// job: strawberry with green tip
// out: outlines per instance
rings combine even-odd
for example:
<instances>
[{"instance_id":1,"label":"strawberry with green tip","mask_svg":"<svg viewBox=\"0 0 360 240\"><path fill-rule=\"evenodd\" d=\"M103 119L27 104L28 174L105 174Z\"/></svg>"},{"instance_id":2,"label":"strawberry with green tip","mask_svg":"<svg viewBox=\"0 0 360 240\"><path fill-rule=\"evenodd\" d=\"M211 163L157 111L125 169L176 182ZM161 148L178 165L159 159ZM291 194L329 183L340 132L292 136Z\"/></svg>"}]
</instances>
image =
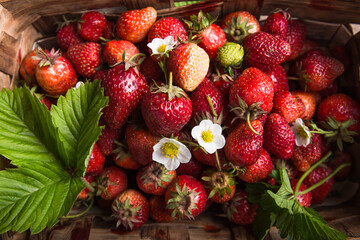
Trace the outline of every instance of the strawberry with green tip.
<instances>
[{"instance_id":1,"label":"strawberry with green tip","mask_svg":"<svg viewBox=\"0 0 360 240\"><path fill-rule=\"evenodd\" d=\"M224 203L230 201L233 197L235 193L236 187L236 182L233 176L229 173L224 171L220 171L215 169L208 169L204 171L202 178L201 178L204 183L204 186L206 191L208 195L208 199L212 201L213 202L220 203Z\"/></svg>"},{"instance_id":2,"label":"strawberry with green tip","mask_svg":"<svg viewBox=\"0 0 360 240\"><path fill-rule=\"evenodd\" d=\"M111 167L104 168L97 178L97 183L98 191L97 195L100 195L100 197L106 200L114 199L115 198L128 187L128 179L126 174L124 170L115 166L111 166Z\"/></svg>"}]
</instances>

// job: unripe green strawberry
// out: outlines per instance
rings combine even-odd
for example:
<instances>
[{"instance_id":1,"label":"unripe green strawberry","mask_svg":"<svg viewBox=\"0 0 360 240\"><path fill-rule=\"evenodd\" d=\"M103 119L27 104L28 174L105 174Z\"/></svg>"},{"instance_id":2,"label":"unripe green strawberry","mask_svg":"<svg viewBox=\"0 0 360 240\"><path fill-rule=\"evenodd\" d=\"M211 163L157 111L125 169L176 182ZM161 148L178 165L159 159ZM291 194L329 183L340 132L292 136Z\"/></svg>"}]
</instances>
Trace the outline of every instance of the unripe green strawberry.
<instances>
[{"instance_id":1,"label":"unripe green strawberry","mask_svg":"<svg viewBox=\"0 0 360 240\"><path fill-rule=\"evenodd\" d=\"M236 67L240 65L241 64L243 59L244 53L243 47L239 44L231 42L228 42L218 49L217 56L216 60L224 67L226 68L230 66L232 67Z\"/></svg>"}]
</instances>

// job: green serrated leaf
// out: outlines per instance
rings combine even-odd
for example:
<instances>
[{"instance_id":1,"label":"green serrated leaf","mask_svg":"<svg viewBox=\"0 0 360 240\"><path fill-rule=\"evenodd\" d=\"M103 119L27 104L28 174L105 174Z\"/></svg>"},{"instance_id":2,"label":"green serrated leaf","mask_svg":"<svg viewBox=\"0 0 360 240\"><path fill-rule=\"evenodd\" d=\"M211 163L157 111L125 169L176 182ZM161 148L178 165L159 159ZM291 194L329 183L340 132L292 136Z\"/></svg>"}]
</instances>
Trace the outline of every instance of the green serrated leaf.
<instances>
[{"instance_id":1,"label":"green serrated leaf","mask_svg":"<svg viewBox=\"0 0 360 240\"><path fill-rule=\"evenodd\" d=\"M278 186L274 186L266 183L260 182L256 182L258 183L246 184L246 192L249 194L247 200L252 203L255 204L260 204L262 195L264 194L266 190L270 190L274 192L278 191L279 187Z\"/></svg>"},{"instance_id":2,"label":"green serrated leaf","mask_svg":"<svg viewBox=\"0 0 360 240\"><path fill-rule=\"evenodd\" d=\"M257 208L255 217L253 223L253 229L255 237L255 239L257 239L264 240L267 235L271 227L274 225L276 218L277 215L268 211L266 211L261 208Z\"/></svg>"},{"instance_id":3,"label":"green serrated leaf","mask_svg":"<svg viewBox=\"0 0 360 240\"><path fill-rule=\"evenodd\" d=\"M285 168L280 168L279 171L281 182L282 183L280 188L277 194L281 196L287 196L294 193L294 192L291 187L290 181L286 170Z\"/></svg>"}]
</instances>

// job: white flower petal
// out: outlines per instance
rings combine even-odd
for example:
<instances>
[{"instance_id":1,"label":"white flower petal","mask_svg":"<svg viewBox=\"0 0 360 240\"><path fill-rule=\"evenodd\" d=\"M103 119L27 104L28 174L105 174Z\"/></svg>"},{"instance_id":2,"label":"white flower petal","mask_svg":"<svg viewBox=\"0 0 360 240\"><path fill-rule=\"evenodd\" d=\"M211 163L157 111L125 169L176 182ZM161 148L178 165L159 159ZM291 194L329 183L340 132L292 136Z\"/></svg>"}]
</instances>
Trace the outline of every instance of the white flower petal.
<instances>
[{"instance_id":1,"label":"white flower petal","mask_svg":"<svg viewBox=\"0 0 360 240\"><path fill-rule=\"evenodd\" d=\"M191 152L186 148L187 149L183 151L179 151L178 157L178 161L181 163L188 163L190 161L191 157Z\"/></svg>"},{"instance_id":2,"label":"white flower petal","mask_svg":"<svg viewBox=\"0 0 360 240\"><path fill-rule=\"evenodd\" d=\"M210 154L216 153L214 152L218 149L214 146L215 145L211 143L207 143L203 145L200 145Z\"/></svg>"},{"instance_id":3,"label":"white flower petal","mask_svg":"<svg viewBox=\"0 0 360 240\"><path fill-rule=\"evenodd\" d=\"M202 130L200 126L199 125L194 127L193 126L191 133L192 137L197 140L200 138L201 138L201 136Z\"/></svg>"},{"instance_id":4,"label":"white flower petal","mask_svg":"<svg viewBox=\"0 0 360 240\"><path fill-rule=\"evenodd\" d=\"M147 44L147 46L151 49L153 54L161 54L158 51L159 46L163 45L164 44L164 40L160 38L156 38L152 40L152 42Z\"/></svg>"},{"instance_id":5,"label":"white flower petal","mask_svg":"<svg viewBox=\"0 0 360 240\"><path fill-rule=\"evenodd\" d=\"M152 154L152 157L153 161L163 164L165 164L167 162L167 158L163 155L161 150L156 150L158 151L154 151Z\"/></svg>"},{"instance_id":6,"label":"white flower petal","mask_svg":"<svg viewBox=\"0 0 360 240\"><path fill-rule=\"evenodd\" d=\"M222 129L220 125L218 124L212 124L209 129L215 137L215 135L221 135L222 133Z\"/></svg>"},{"instance_id":7,"label":"white flower petal","mask_svg":"<svg viewBox=\"0 0 360 240\"><path fill-rule=\"evenodd\" d=\"M210 120L206 119L207 120L202 120L199 125L202 130L202 131L207 130L211 129L210 128L213 124L214 123Z\"/></svg>"},{"instance_id":8,"label":"white flower petal","mask_svg":"<svg viewBox=\"0 0 360 240\"><path fill-rule=\"evenodd\" d=\"M213 142L217 149L220 149L224 147L225 145L225 137L222 135L214 135L214 137Z\"/></svg>"},{"instance_id":9,"label":"white flower petal","mask_svg":"<svg viewBox=\"0 0 360 240\"><path fill-rule=\"evenodd\" d=\"M170 159L164 164L167 169L170 170L175 170L179 167L180 163L178 160L174 159Z\"/></svg>"}]
</instances>

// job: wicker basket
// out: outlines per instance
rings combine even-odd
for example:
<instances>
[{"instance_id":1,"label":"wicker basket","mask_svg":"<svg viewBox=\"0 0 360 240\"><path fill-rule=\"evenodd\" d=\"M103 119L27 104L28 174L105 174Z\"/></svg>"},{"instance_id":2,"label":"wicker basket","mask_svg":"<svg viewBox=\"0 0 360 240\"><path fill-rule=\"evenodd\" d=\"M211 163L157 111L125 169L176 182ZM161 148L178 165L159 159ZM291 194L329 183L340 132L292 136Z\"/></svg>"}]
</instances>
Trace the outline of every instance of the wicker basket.
<instances>
[{"instance_id":1,"label":"wicker basket","mask_svg":"<svg viewBox=\"0 0 360 240\"><path fill-rule=\"evenodd\" d=\"M149 0L145 1L135 0L95 0L91 1L81 0L46 1L42 0L5 0L0 3L0 88L13 88L19 76L18 70L22 59L36 44L44 46L53 44L56 29L55 22L60 21L63 14L72 17L90 9L97 9L110 19L116 19L119 14L125 10L142 8L146 6L152 6L157 9L159 17L174 15L183 16L196 12L200 9L213 15L221 17L230 12L237 10L247 10L256 16L265 15L275 8L279 7L284 9L289 7L294 16L306 19L309 37L316 40L320 40L329 45L336 44L346 44L352 59L352 64L341 80L341 88L359 100L360 92L359 64L360 46L360 35L353 36L351 28L346 23L360 23L359 13L360 4L355 1L306 1L294 0L290 1L252 0L244 1L212 0L185 7L174 7L175 0ZM229 223L221 214L217 215L218 209L213 209L199 216L196 221L186 221L162 224L149 222L140 229L130 232L111 231L114 227L114 222L108 219L98 209L93 209L90 215L71 221L62 221L52 229L46 229L41 233L30 237L29 232L21 233L8 232L1 237L5 239L116 239L254 239L246 228ZM347 234L350 239L360 239L360 193L357 189L360 181L360 145L354 144L352 151L355 162L353 172L348 187L338 186L343 197L335 203L344 202L338 205L331 203L327 206L320 206L316 209L321 213L331 226ZM271 229L268 239L279 239L276 229ZM349 196L345 196L347 192Z\"/></svg>"}]
</instances>

